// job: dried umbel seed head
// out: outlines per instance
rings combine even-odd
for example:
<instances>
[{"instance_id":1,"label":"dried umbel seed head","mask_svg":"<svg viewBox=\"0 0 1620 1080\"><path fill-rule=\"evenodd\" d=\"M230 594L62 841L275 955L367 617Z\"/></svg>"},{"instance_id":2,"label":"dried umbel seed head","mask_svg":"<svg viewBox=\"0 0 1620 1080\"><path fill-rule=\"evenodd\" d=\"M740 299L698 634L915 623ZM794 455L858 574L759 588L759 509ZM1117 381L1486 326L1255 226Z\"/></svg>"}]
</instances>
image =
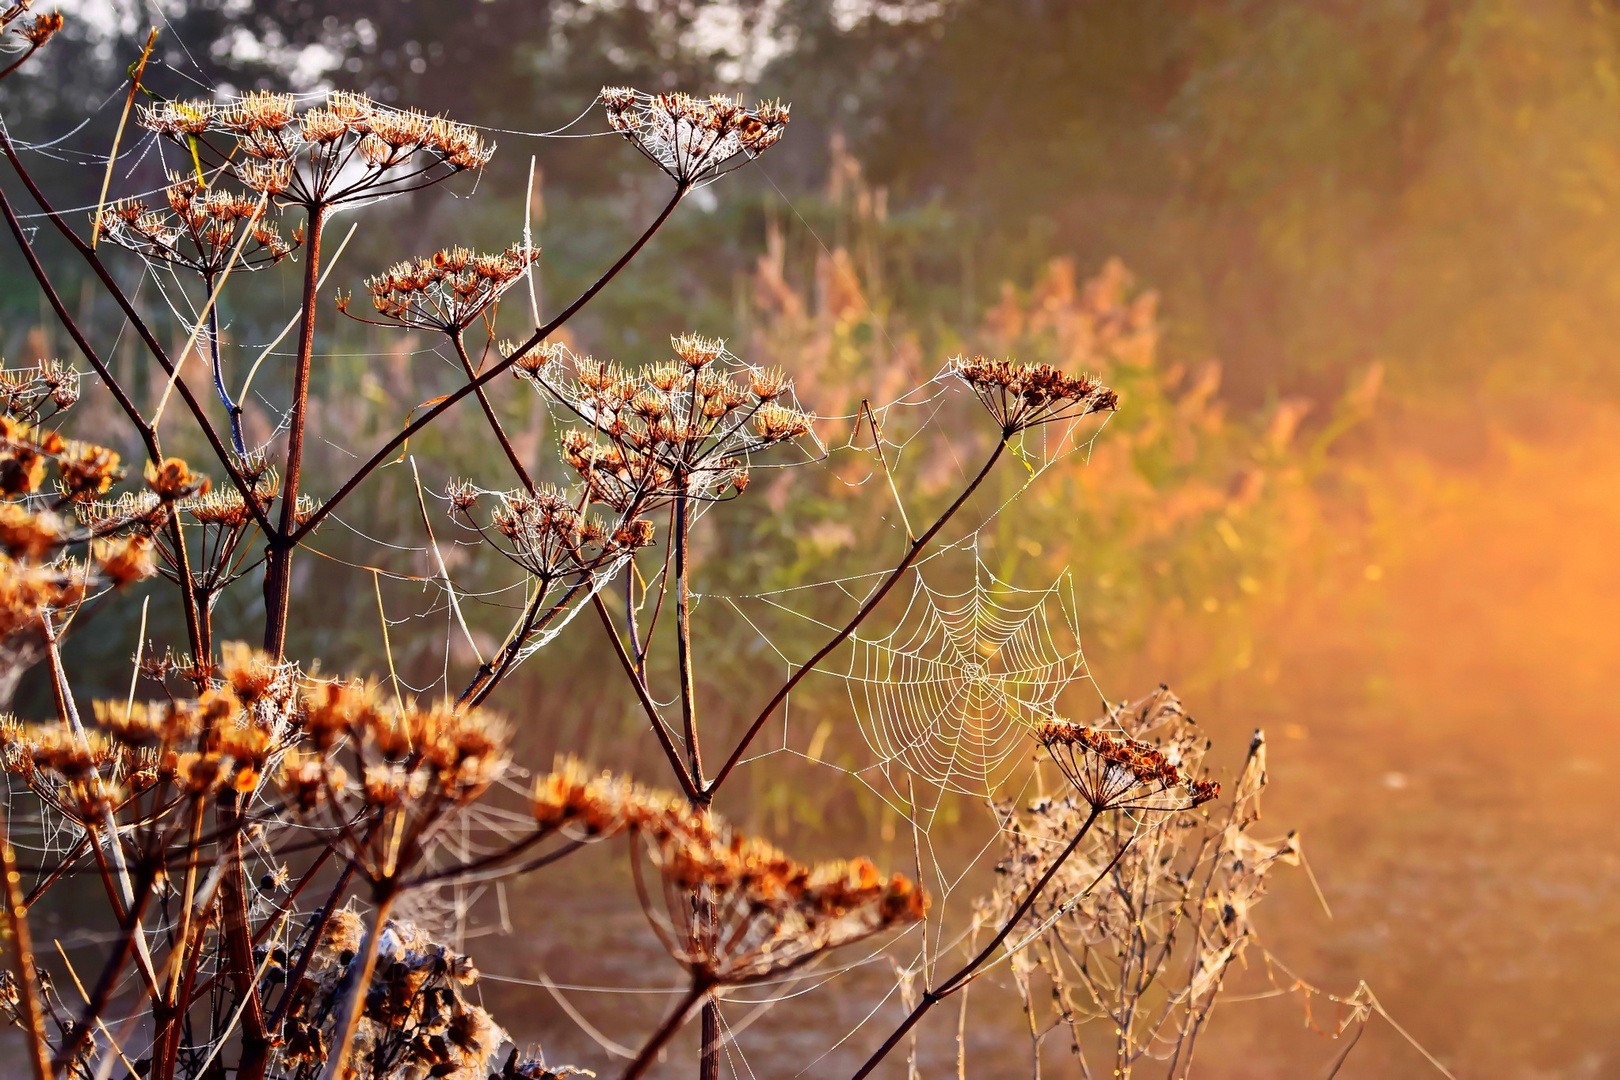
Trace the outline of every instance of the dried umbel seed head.
<instances>
[{"instance_id":1,"label":"dried umbel seed head","mask_svg":"<svg viewBox=\"0 0 1620 1080\"><path fill-rule=\"evenodd\" d=\"M682 334L671 338L672 349L680 360L689 368L700 369L707 367L722 355L725 342L719 339L713 339L694 334Z\"/></svg>"},{"instance_id":2,"label":"dried umbel seed head","mask_svg":"<svg viewBox=\"0 0 1620 1080\"><path fill-rule=\"evenodd\" d=\"M16 560L41 561L66 542L63 524L56 515L48 511L32 512L21 503L5 502L0 504L0 548Z\"/></svg>"},{"instance_id":3,"label":"dried umbel seed head","mask_svg":"<svg viewBox=\"0 0 1620 1080\"><path fill-rule=\"evenodd\" d=\"M14 30L35 48L43 46L63 28L65 21L63 14L53 12L36 16L29 22Z\"/></svg>"},{"instance_id":4,"label":"dried umbel seed head","mask_svg":"<svg viewBox=\"0 0 1620 1080\"><path fill-rule=\"evenodd\" d=\"M631 372L586 356L573 358L574 379L550 372L533 380L545 394L561 401L591 426L562 433L562 460L578 473L590 500L605 504L627 519L650 513L677 496L712 501L743 491L748 484L748 466L756 455L802 438L815 442L810 417L792 406L789 381L779 372L749 368L727 354L719 340L684 334L672 340L676 359Z\"/></svg>"},{"instance_id":5,"label":"dried umbel seed head","mask_svg":"<svg viewBox=\"0 0 1620 1080\"><path fill-rule=\"evenodd\" d=\"M755 426L762 437L773 442L788 441L808 434L811 429L810 418L802 412L770 403L760 407L754 418Z\"/></svg>"},{"instance_id":6,"label":"dried umbel seed head","mask_svg":"<svg viewBox=\"0 0 1620 1080\"><path fill-rule=\"evenodd\" d=\"M58 458L61 489L70 502L92 499L106 492L114 481L124 475L120 466L120 456L116 451L86 443L72 442Z\"/></svg>"},{"instance_id":7,"label":"dried umbel seed head","mask_svg":"<svg viewBox=\"0 0 1620 1080\"><path fill-rule=\"evenodd\" d=\"M738 835L716 819L706 816L692 821L655 820L635 826L662 881L667 916L653 918L653 925L672 956L705 982L726 986L754 982L794 969L834 948L922 920L927 912L927 897L902 875L884 876L867 859L841 860L810 866L799 864L770 845ZM693 910L709 910L711 918L697 921L688 915Z\"/></svg>"},{"instance_id":8,"label":"dried umbel seed head","mask_svg":"<svg viewBox=\"0 0 1620 1080\"><path fill-rule=\"evenodd\" d=\"M538 249L514 245L497 254L480 255L459 247L442 250L429 257L399 263L379 275L367 279L365 283L375 309L389 325L453 333L465 329L491 308L516 283L539 256ZM339 308L347 314L349 300L339 297Z\"/></svg>"},{"instance_id":9,"label":"dried umbel seed head","mask_svg":"<svg viewBox=\"0 0 1620 1080\"><path fill-rule=\"evenodd\" d=\"M476 505L480 496L479 490L469 481L457 479L453 481L446 487L445 496L451 507L452 512L465 514L471 511Z\"/></svg>"},{"instance_id":10,"label":"dried umbel seed head","mask_svg":"<svg viewBox=\"0 0 1620 1080\"><path fill-rule=\"evenodd\" d=\"M46 360L33 367L11 370L0 370L0 414L33 426L76 404L81 392L79 372L54 360Z\"/></svg>"},{"instance_id":11,"label":"dried umbel seed head","mask_svg":"<svg viewBox=\"0 0 1620 1080\"><path fill-rule=\"evenodd\" d=\"M789 118L789 107L777 102L762 102L750 111L739 100L717 95L703 100L684 93L650 95L626 88L606 86L600 94L610 127L631 142L639 151L684 188L713 180L761 155L783 137Z\"/></svg>"},{"instance_id":12,"label":"dried umbel seed head","mask_svg":"<svg viewBox=\"0 0 1620 1080\"><path fill-rule=\"evenodd\" d=\"M1116 736L1093 726L1075 724L1055 717L1036 730L1037 737L1080 795L1094 810L1129 809L1169 811L1191 809L1218 796L1220 784L1190 776L1157 745L1121 735Z\"/></svg>"},{"instance_id":13,"label":"dried umbel seed head","mask_svg":"<svg viewBox=\"0 0 1620 1080\"><path fill-rule=\"evenodd\" d=\"M1085 376L1070 376L1048 365L1020 365L1008 360L990 360L980 355L971 358L957 357L951 361L948 369L970 387L1002 428L1004 434L1010 435L1038 425L1118 409L1118 398L1114 391Z\"/></svg>"},{"instance_id":14,"label":"dried umbel seed head","mask_svg":"<svg viewBox=\"0 0 1620 1080\"><path fill-rule=\"evenodd\" d=\"M144 469L144 478L149 488L163 500L170 501L207 493L211 487L211 482L206 476L193 472L185 461L177 457L169 457L158 463L148 463Z\"/></svg>"},{"instance_id":15,"label":"dried umbel seed head","mask_svg":"<svg viewBox=\"0 0 1620 1080\"><path fill-rule=\"evenodd\" d=\"M150 261L182 267L209 277L228 269L254 270L280 262L303 240L300 231L289 241L282 237L274 223L263 216L271 208L261 205L261 200L242 197L217 186L208 188L195 174L171 174L164 192L168 213L150 211L144 203L129 198L109 204L94 215L92 221L97 237L139 254Z\"/></svg>"},{"instance_id":16,"label":"dried umbel seed head","mask_svg":"<svg viewBox=\"0 0 1620 1080\"><path fill-rule=\"evenodd\" d=\"M153 541L145 535L133 535L115 539L96 541L92 546L92 556L101 575L114 586L120 587L149 578L158 573L153 553Z\"/></svg>"},{"instance_id":17,"label":"dried umbel seed head","mask_svg":"<svg viewBox=\"0 0 1620 1080\"><path fill-rule=\"evenodd\" d=\"M187 137L208 134L224 137L203 144L223 157L220 167L254 191L286 196L305 206L332 205L380 198L423 188L463 171L481 169L493 152L474 128L411 110L394 109L354 93L334 91L323 102L300 113L288 95L255 94L223 104L202 101L142 106L137 122L160 134L183 143Z\"/></svg>"},{"instance_id":18,"label":"dried umbel seed head","mask_svg":"<svg viewBox=\"0 0 1620 1080\"><path fill-rule=\"evenodd\" d=\"M599 838L614 836L629 828L665 818L684 822L692 813L683 799L669 793L647 789L607 772L593 772L575 758L566 757L558 760L554 770L536 781L530 805L537 825L543 832L555 832L567 828L581 836Z\"/></svg>"},{"instance_id":19,"label":"dried umbel seed head","mask_svg":"<svg viewBox=\"0 0 1620 1080\"><path fill-rule=\"evenodd\" d=\"M72 608L84 600L89 584L83 567L67 561L41 566L20 562L0 553L0 638L22 629L38 629L44 615Z\"/></svg>"}]
</instances>

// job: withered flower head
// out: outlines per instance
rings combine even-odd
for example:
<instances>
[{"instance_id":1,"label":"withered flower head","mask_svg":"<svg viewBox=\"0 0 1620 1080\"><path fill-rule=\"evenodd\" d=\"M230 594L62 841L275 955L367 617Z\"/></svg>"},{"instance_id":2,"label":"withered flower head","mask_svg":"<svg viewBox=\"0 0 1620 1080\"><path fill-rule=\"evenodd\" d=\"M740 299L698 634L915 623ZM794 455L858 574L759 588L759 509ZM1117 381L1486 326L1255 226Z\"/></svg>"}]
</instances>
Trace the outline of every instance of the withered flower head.
<instances>
[{"instance_id":1,"label":"withered flower head","mask_svg":"<svg viewBox=\"0 0 1620 1080\"><path fill-rule=\"evenodd\" d=\"M137 534L118 538L96 541L92 546L92 555L100 572L112 585L121 587L153 576L157 571L153 553L153 541L147 536Z\"/></svg>"},{"instance_id":2,"label":"withered flower head","mask_svg":"<svg viewBox=\"0 0 1620 1080\"><path fill-rule=\"evenodd\" d=\"M106 492L114 481L122 477L119 454L109 449L91 444L74 441L68 443L56 456L62 493L69 501L78 502L92 500Z\"/></svg>"},{"instance_id":3,"label":"withered flower head","mask_svg":"<svg viewBox=\"0 0 1620 1080\"><path fill-rule=\"evenodd\" d=\"M318 755L290 757L277 778L289 803L327 826L341 829L347 853L377 885L396 883L424 860L439 828L459 809L472 803L507 770L510 730L504 722L477 707L458 711L445 702L426 706L380 698L375 682L337 682L306 680L301 697L305 728Z\"/></svg>"},{"instance_id":4,"label":"withered flower head","mask_svg":"<svg viewBox=\"0 0 1620 1080\"><path fill-rule=\"evenodd\" d=\"M782 138L789 119L789 107L778 102L760 102L751 110L743 108L740 100L720 95L702 99L683 93L649 95L627 88L605 87L600 94L610 127L619 133L683 188L712 181L758 157Z\"/></svg>"},{"instance_id":5,"label":"withered flower head","mask_svg":"<svg viewBox=\"0 0 1620 1080\"><path fill-rule=\"evenodd\" d=\"M1085 376L1074 377L1048 365L1020 365L1008 360L991 360L981 356L966 358L958 356L949 363L949 371L968 384L1000 426L1005 435L1011 435L1038 425L1118 409L1118 398L1114 391Z\"/></svg>"},{"instance_id":6,"label":"withered flower head","mask_svg":"<svg viewBox=\"0 0 1620 1080\"><path fill-rule=\"evenodd\" d=\"M66 540L61 520L49 511L32 512L21 503L5 502L0 504L0 548L15 559L33 561L39 561L50 554Z\"/></svg>"},{"instance_id":7,"label":"withered flower head","mask_svg":"<svg viewBox=\"0 0 1620 1080\"><path fill-rule=\"evenodd\" d=\"M0 370L0 414L31 425L35 425L76 404L81 393L79 372L54 360L46 360L33 367L11 370Z\"/></svg>"},{"instance_id":8,"label":"withered flower head","mask_svg":"<svg viewBox=\"0 0 1620 1080\"><path fill-rule=\"evenodd\" d=\"M548 484L533 491L493 492L495 502L487 529L473 521L470 512L478 494L465 484L451 493L452 507L510 560L543 582L578 581L595 574L615 572L626 555L641 545L639 528L626 532L627 522L612 528L585 512L585 498Z\"/></svg>"},{"instance_id":9,"label":"withered flower head","mask_svg":"<svg viewBox=\"0 0 1620 1080\"><path fill-rule=\"evenodd\" d=\"M762 841L742 837L717 820L703 816L695 825L657 823L639 828L646 851L663 884L663 911L649 911L653 926L672 956L690 969L697 980L710 985L735 985L763 980L794 969L830 950L925 918L927 898L908 878L898 874L885 878L867 859L839 860L805 867Z\"/></svg>"},{"instance_id":10,"label":"withered flower head","mask_svg":"<svg viewBox=\"0 0 1620 1080\"><path fill-rule=\"evenodd\" d=\"M442 250L429 257L399 263L365 282L374 307L388 324L453 333L464 329L490 310L521 277L539 254L538 249L514 245L497 254L480 255L459 247ZM339 307L347 313L348 300L340 298Z\"/></svg>"},{"instance_id":11,"label":"withered flower head","mask_svg":"<svg viewBox=\"0 0 1620 1080\"><path fill-rule=\"evenodd\" d=\"M193 472L183 459L169 456L160 463L148 463L144 469L144 478L149 488L163 500L170 501L207 493L211 487L211 481L205 476Z\"/></svg>"},{"instance_id":12,"label":"withered flower head","mask_svg":"<svg viewBox=\"0 0 1620 1080\"><path fill-rule=\"evenodd\" d=\"M53 12L36 16L29 22L14 30L35 48L41 47L63 28L65 20L61 13Z\"/></svg>"},{"instance_id":13,"label":"withered flower head","mask_svg":"<svg viewBox=\"0 0 1620 1080\"><path fill-rule=\"evenodd\" d=\"M168 210L155 212L136 199L118 200L100 209L91 220L97 236L152 261L182 267L210 278L228 269L251 271L273 265L287 257L302 242L301 232L286 240L259 205L259 200L242 197L217 186L207 187L195 174L171 173L164 193ZM250 230L247 243L233 267L230 260L243 240L243 230Z\"/></svg>"},{"instance_id":14,"label":"withered flower head","mask_svg":"<svg viewBox=\"0 0 1620 1080\"><path fill-rule=\"evenodd\" d=\"M425 187L464 171L482 169L494 151L472 127L411 110L394 109L352 92L333 91L319 104L300 112L289 95L258 93L228 102L165 102L141 107L137 122L164 136L183 143L189 135L214 134L229 146L216 166L253 190L287 198L307 207L375 200Z\"/></svg>"},{"instance_id":15,"label":"withered flower head","mask_svg":"<svg viewBox=\"0 0 1620 1080\"><path fill-rule=\"evenodd\" d=\"M1167 746L1122 734L1115 735L1094 726L1075 724L1056 716L1038 728L1036 735L1082 799L1096 811L1119 809L1169 811L1192 809L1219 796L1220 784L1191 776L1181 764L1182 748L1174 739ZM1161 698L1167 695L1179 717L1179 705L1167 691L1148 700L1164 708ZM1129 718L1117 713L1109 718L1116 724Z\"/></svg>"},{"instance_id":16,"label":"withered flower head","mask_svg":"<svg viewBox=\"0 0 1620 1080\"><path fill-rule=\"evenodd\" d=\"M791 384L780 372L750 368L729 355L720 341L686 333L671 339L675 361L651 365L633 373L592 358L567 354L574 372L571 380L560 363L551 363L526 378L591 426L564 431L561 437L562 460L579 475L591 500L607 505L628 519L645 514L679 495L709 502L745 490L751 458L775 447L814 437L809 417L791 404Z\"/></svg>"}]
</instances>

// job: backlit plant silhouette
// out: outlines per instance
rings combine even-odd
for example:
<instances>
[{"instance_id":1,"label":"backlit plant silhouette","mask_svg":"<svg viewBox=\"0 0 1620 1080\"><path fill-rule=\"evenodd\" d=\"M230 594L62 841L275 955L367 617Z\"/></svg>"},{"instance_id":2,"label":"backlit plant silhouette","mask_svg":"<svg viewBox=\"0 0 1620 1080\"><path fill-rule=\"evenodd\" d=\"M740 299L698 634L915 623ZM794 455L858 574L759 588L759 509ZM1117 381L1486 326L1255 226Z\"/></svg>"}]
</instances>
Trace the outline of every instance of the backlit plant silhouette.
<instances>
[{"instance_id":1,"label":"backlit plant silhouette","mask_svg":"<svg viewBox=\"0 0 1620 1080\"><path fill-rule=\"evenodd\" d=\"M757 470L818 464L828 456L812 405L795 398L793 372L752 364L697 332L674 337L669 357L634 369L576 354L557 333L641 251L689 194L769 151L789 125L787 105L605 88L605 122L668 177L668 203L592 285L516 343L496 337L499 304L540 257L533 247L413 253L365 282L370 308L341 296L335 310L367 323L443 336L460 364L458 387L417 410L344 476L315 476L306 468L317 323L334 315L317 297L331 216L482 171L495 149L475 127L337 91L307 105L287 94L152 101L134 119L186 162L168 176L159 208L117 197L84 220L58 211L2 128L0 148L43 217L118 308L164 388L150 407L118 379L99 344L66 306L11 198L0 190L0 211L45 300L142 448L144 464L55 430L81 395L81 376L58 362L4 372L0 390L0 635L39 640L54 716L0 724L0 763L11 780L3 858L10 961L0 1006L21 1027L33 1076L326 1080L567 1076L515 1047L480 1002L474 964L400 912L406 899L463 883L538 872L588 846L624 837L641 907L689 986L625 1066L625 1080L644 1074L689 1017L702 1015L698 1075L717 1077L724 1040L716 993L808 971L839 948L929 925L930 902L920 883L855 858L805 864L729 826L712 807L801 682L847 645L940 543L1005 455L1027 456L1034 439L1062 439L1120 405L1114 391L1082 373L975 356L946 362L934 388L984 406L990 450L929 524L913 531L891 473L907 536L895 557L779 681L734 687L749 711L740 733L722 742L700 708L697 673L707 653L694 627L691 570L699 517L754 495ZM1180 708L1167 693L1091 726L1017 718L1029 752L1047 751L1071 787L1027 812L996 808L1008 847L1004 885L981 908L961 967L931 982L854 1075L867 1076L942 1001L1009 956L1026 995L1033 963L1053 982L1059 1024L1106 1013L1120 1028L1119 1075L1165 1030L1189 1045L1246 937L1242 920L1270 865L1298 849L1248 840L1260 780L1246 774L1225 831L1186 832L1218 795ZM521 572L522 601L500 645L468 666L431 701L404 694L398 679L336 678L287 648L291 620L319 617L296 597L295 559L307 540L419 434L471 396L512 480L499 491L456 480L443 493L449 520ZM515 669L589 608L669 768L668 793L561 759L553 772L526 782L511 747L515 727L545 723L514 700L500 716L491 701ZM301 275L287 404L271 439L252 446L243 419L257 369L232 370L221 347L220 302L275 276L288 263ZM61 640L145 579L173 584L184 640L141 640L129 693L81 708ZM1191 978L1151 1020L1113 991L1144 975L1118 935L1145 923L1118 908L1146 892L1164 892L1183 915L1154 914L1161 968L1182 922L1197 929ZM81 972L36 948L29 931L35 908L82 879L100 888L111 938L99 970ZM172 352L112 272L116 257L191 276L202 295ZM502 428L498 399L531 391L564 420L553 447L565 483L536 481L537 460ZM218 641L213 621L220 596L263 578L262 634L254 645ZM27 16L25 1L0 15L25 60L61 26L60 16ZM172 396L189 440L206 444L206 467L168 455L160 425ZM446 840L472 821L486 839L476 851ZM457 593L441 554L437 571L455 617ZM523 813L496 805L515 792L527 796ZM1238 913L1211 925L1211 899ZM185 367L197 343L205 374Z\"/></svg>"}]
</instances>

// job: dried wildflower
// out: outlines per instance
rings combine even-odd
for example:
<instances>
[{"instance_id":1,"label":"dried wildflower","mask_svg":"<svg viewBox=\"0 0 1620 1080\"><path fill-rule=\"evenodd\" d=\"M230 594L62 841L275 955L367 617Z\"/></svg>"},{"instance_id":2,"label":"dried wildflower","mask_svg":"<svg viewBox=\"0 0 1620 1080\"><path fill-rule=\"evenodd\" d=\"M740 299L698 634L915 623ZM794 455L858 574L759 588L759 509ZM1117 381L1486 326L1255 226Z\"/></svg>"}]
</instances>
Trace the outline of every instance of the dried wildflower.
<instances>
[{"instance_id":1,"label":"dried wildflower","mask_svg":"<svg viewBox=\"0 0 1620 1080\"><path fill-rule=\"evenodd\" d=\"M389 325L454 333L465 329L491 309L522 276L539 254L538 250L514 245L499 253L480 255L459 247L442 250L427 258L398 263L381 274L365 280L374 308ZM348 299L340 297L339 308L348 313Z\"/></svg>"},{"instance_id":2,"label":"dried wildflower","mask_svg":"<svg viewBox=\"0 0 1620 1080\"><path fill-rule=\"evenodd\" d=\"M122 477L123 473L120 467L120 455L115 451L88 443L74 441L67 444L56 456L61 491L69 501L78 502L92 500L106 492L114 481Z\"/></svg>"},{"instance_id":3,"label":"dried wildflower","mask_svg":"<svg viewBox=\"0 0 1620 1080\"><path fill-rule=\"evenodd\" d=\"M464 490L451 498L452 504L496 549L536 578L547 583L583 580L593 575L613 573L624 557L651 540L622 523L612 529L583 511L583 497L571 495L552 485L542 485L533 492L519 491L492 493L496 504L485 527L470 517L473 504Z\"/></svg>"},{"instance_id":4,"label":"dried wildflower","mask_svg":"<svg viewBox=\"0 0 1620 1080\"><path fill-rule=\"evenodd\" d=\"M837 947L923 920L927 909L927 897L904 875L885 877L865 858L803 866L764 842L742 837L721 823L702 815L696 828L687 823L638 826L648 855L663 884L663 912L649 912L654 928L673 957L690 970L697 985L736 985L762 980L791 970Z\"/></svg>"},{"instance_id":5,"label":"dried wildflower","mask_svg":"<svg viewBox=\"0 0 1620 1080\"><path fill-rule=\"evenodd\" d=\"M124 586L153 576L158 571L152 554L153 542L147 537L139 534L97 542L92 549L94 560L102 575L115 586Z\"/></svg>"},{"instance_id":6,"label":"dried wildflower","mask_svg":"<svg viewBox=\"0 0 1620 1080\"><path fill-rule=\"evenodd\" d=\"M427 706L381 700L375 683L305 681L301 698L304 727L321 757L295 756L284 762L278 780L289 800L339 832L348 854L376 885L387 890L424 861L439 828L455 811L475 801L508 768L508 726L480 709L457 712L445 703Z\"/></svg>"},{"instance_id":7,"label":"dried wildflower","mask_svg":"<svg viewBox=\"0 0 1620 1080\"><path fill-rule=\"evenodd\" d=\"M79 372L54 361L43 361L35 367L0 371L0 414L35 426L77 403L81 392Z\"/></svg>"},{"instance_id":8,"label":"dried wildflower","mask_svg":"<svg viewBox=\"0 0 1620 1080\"><path fill-rule=\"evenodd\" d=\"M12 30L30 43L31 47L38 48L44 45L62 29L65 23L64 15L54 12L35 16L30 22Z\"/></svg>"},{"instance_id":9,"label":"dried wildflower","mask_svg":"<svg viewBox=\"0 0 1620 1080\"><path fill-rule=\"evenodd\" d=\"M1093 823L1081 846L1057 872L1025 917L1029 946L1012 960L1013 980L1033 1018L1043 1001L1050 1003L1054 1024L1030 1025L1035 1053L1040 1053L1041 1031L1061 1028L1075 1033L1075 1046L1093 1025L1113 1049L1115 1068L1123 1077L1149 1058L1184 1062L1209 1016L1226 974L1255 941L1250 911L1264 896L1268 875L1277 865L1299 863L1298 837L1292 832L1280 841L1256 839L1250 832L1266 780L1264 740L1257 731L1226 817L1190 813L1145 830L1132 815L1105 815ZM996 868L1004 883L976 910L991 922L1007 919L1051 865L1053 837L1072 836L1093 817L1092 807L1081 799L1039 799L1020 813L1012 805L1001 806L1005 850ZM1132 737L1152 734L1194 760L1208 744L1196 736L1173 696L1162 690L1130 708L1115 710L1110 718ZM1150 992L1165 1004L1147 1008Z\"/></svg>"},{"instance_id":10,"label":"dried wildflower","mask_svg":"<svg viewBox=\"0 0 1620 1080\"><path fill-rule=\"evenodd\" d=\"M1073 377L1047 365L1019 365L1007 360L990 360L980 355L970 358L958 357L951 361L948 370L969 385L1007 436L1038 425L1116 409L1119 401L1114 391L1085 376Z\"/></svg>"},{"instance_id":11,"label":"dried wildflower","mask_svg":"<svg viewBox=\"0 0 1620 1080\"><path fill-rule=\"evenodd\" d=\"M1126 809L1168 811L1190 809L1218 796L1220 784L1191 776L1181 764L1182 752L1177 744L1166 746L1125 735L1113 735L1097 727L1075 724L1055 717L1038 728L1037 737L1080 796L1095 811ZM1171 712L1181 717L1179 702L1165 689L1132 707L1137 714L1155 713L1154 725L1164 722L1161 714ZM1117 725L1123 709L1110 717Z\"/></svg>"},{"instance_id":12,"label":"dried wildflower","mask_svg":"<svg viewBox=\"0 0 1620 1080\"><path fill-rule=\"evenodd\" d=\"M100 208L91 221L97 236L154 262L186 268L210 281L228 269L252 271L281 262L302 242L301 232L287 240L260 210L259 200L242 197L218 187L206 187L196 175L171 173L164 194L168 209L157 212L138 200L124 199ZM250 240L233 267L230 260L248 229Z\"/></svg>"},{"instance_id":13,"label":"dried wildflower","mask_svg":"<svg viewBox=\"0 0 1620 1080\"><path fill-rule=\"evenodd\" d=\"M520 374L592 426L567 430L560 436L564 462L578 473L590 497L630 518L646 513L678 495L709 501L746 488L748 460L773 448L813 435L809 417L785 402L792 389L780 373L755 370L732 360L721 342L688 334L671 339L677 362L649 366L634 374L590 358L571 355L574 379L566 379L557 362Z\"/></svg>"},{"instance_id":14,"label":"dried wildflower","mask_svg":"<svg viewBox=\"0 0 1620 1080\"><path fill-rule=\"evenodd\" d=\"M20 503L0 502L0 548L15 559L38 561L54 551L66 541L61 520L54 514L48 511L32 512Z\"/></svg>"},{"instance_id":15,"label":"dried wildflower","mask_svg":"<svg viewBox=\"0 0 1620 1080\"><path fill-rule=\"evenodd\" d=\"M649 95L631 89L607 87L600 94L610 127L631 142L639 151L684 188L712 181L758 157L783 137L789 118L790 107L777 102L759 102L752 111L743 107L740 100L716 95L703 100L683 93Z\"/></svg>"},{"instance_id":16,"label":"dried wildflower","mask_svg":"<svg viewBox=\"0 0 1620 1080\"><path fill-rule=\"evenodd\" d=\"M170 457L159 463L148 463L144 469L144 478L149 488L163 500L169 501L207 493L211 487L211 483L207 477L192 471L185 461L177 457Z\"/></svg>"},{"instance_id":17,"label":"dried wildflower","mask_svg":"<svg viewBox=\"0 0 1620 1080\"><path fill-rule=\"evenodd\" d=\"M85 598L89 583L83 567L68 560L48 565L33 565L0 553L0 638L25 628L37 629L45 615L74 607Z\"/></svg>"},{"instance_id":18,"label":"dried wildflower","mask_svg":"<svg viewBox=\"0 0 1620 1080\"><path fill-rule=\"evenodd\" d=\"M391 196L428 186L464 171L481 169L493 153L475 129L437 117L385 106L359 94L334 90L320 104L298 113L289 95L253 94L219 106L211 102L166 102L141 107L138 119L143 126L175 141L206 133L223 137L237 152L223 151L219 166L251 190L287 197L306 207L336 205Z\"/></svg>"}]
</instances>

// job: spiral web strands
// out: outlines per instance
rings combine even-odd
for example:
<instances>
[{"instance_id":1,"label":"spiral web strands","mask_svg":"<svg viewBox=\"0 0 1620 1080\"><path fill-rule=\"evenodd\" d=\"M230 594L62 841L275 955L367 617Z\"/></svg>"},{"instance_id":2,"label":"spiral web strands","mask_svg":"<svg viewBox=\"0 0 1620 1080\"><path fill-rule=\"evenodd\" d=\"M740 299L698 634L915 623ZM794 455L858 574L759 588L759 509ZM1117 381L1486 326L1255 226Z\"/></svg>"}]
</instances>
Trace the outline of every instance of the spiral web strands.
<instances>
[{"instance_id":1,"label":"spiral web strands","mask_svg":"<svg viewBox=\"0 0 1620 1080\"><path fill-rule=\"evenodd\" d=\"M1044 591L1019 590L995 577L974 549L975 580L971 588L959 593L940 592L917 574L907 610L895 629L879 638L856 637L849 666L842 675L864 738L887 776L894 765L932 786L987 799L1007 776L1013 755L1028 749L1029 729L1055 713L1058 695L1086 671L1075 631L1072 583L1066 575Z\"/></svg>"}]
</instances>

